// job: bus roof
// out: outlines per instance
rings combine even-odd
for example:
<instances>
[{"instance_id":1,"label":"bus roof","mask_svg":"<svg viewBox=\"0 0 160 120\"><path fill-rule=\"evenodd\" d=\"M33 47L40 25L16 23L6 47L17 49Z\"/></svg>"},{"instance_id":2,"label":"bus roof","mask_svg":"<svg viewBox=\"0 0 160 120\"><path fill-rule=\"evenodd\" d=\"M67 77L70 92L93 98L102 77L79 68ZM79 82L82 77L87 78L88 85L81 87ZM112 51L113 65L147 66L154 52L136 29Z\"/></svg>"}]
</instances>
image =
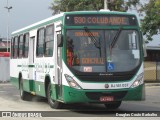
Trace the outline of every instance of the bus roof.
<instances>
[{"instance_id":1,"label":"bus roof","mask_svg":"<svg viewBox=\"0 0 160 120\"><path fill-rule=\"evenodd\" d=\"M13 37L14 36L18 34L20 34L24 31L27 32L25 31L29 31L39 27L41 27L41 25L47 24L48 22L48 24L59 18L60 18L65 15L70 14L112 14L127 15L135 15L130 13L125 12L113 11L103 10L99 10L101 11L78 11L66 12L58 14L43 20L30 25L21 29L15 31L11 33Z\"/></svg>"},{"instance_id":2,"label":"bus roof","mask_svg":"<svg viewBox=\"0 0 160 120\"><path fill-rule=\"evenodd\" d=\"M104 9L97 11L78 11L66 12L63 14L76 14L74 13L79 14L83 14L81 13L86 14L98 14L96 13L100 14L98 13L103 14L115 14L128 15L135 15L135 14L124 12L116 11L102 10Z\"/></svg>"},{"instance_id":3,"label":"bus roof","mask_svg":"<svg viewBox=\"0 0 160 120\"><path fill-rule=\"evenodd\" d=\"M30 25L21 29L15 31L11 33L12 35L20 33L21 31L25 31L33 29L37 26L38 26L49 21L51 21L64 15L63 14L63 13L56 15L43 20Z\"/></svg>"}]
</instances>

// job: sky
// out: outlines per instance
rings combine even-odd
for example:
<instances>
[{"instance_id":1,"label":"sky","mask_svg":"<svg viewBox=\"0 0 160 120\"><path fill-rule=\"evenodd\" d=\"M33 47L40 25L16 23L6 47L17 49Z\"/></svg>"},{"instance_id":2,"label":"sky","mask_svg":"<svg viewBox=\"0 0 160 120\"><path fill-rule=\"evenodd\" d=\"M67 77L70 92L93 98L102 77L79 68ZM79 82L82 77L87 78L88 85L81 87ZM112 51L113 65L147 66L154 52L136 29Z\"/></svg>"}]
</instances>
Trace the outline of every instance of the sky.
<instances>
[{"instance_id":1,"label":"sky","mask_svg":"<svg viewBox=\"0 0 160 120\"><path fill-rule=\"evenodd\" d=\"M3 7L7 6L7 0L0 0L0 37L6 38L7 36L7 20L9 20L9 33L10 34L14 31L22 28L29 25L34 23L52 16L52 12L49 8L52 2L52 0L8 0L9 4L9 8L10 6L14 7L10 10L9 15L9 19L8 18L8 10Z\"/></svg>"}]
</instances>

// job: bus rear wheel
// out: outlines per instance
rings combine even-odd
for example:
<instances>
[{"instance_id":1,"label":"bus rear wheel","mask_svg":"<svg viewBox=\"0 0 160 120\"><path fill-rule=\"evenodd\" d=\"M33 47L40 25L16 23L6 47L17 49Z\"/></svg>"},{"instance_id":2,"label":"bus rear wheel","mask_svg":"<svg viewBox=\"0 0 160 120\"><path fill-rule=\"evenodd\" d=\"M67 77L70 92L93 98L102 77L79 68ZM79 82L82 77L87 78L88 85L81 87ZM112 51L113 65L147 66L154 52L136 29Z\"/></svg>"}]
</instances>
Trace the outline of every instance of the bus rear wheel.
<instances>
[{"instance_id":1,"label":"bus rear wheel","mask_svg":"<svg viewBox=\"0 0 160 120\"><path fill-rule=\"evenodd\" d=\"M58 109L62 108L62 104L64 104L57 101L52 99L51 97L52 91L51 87L51 83L49 83L48 86L47 90L47 94L48 104L49 104L51 108Z\"/></svg>"},{"instance_id":2,"label":"bus rear wheel","mask_svg":"<svg viewBox=\"0 0 160 120\"><path fill-rule=\"evenodd\" d=\"M116 102L112 102L104 104L107 109L115 109L119 108L122 102L123 101L114 101Z\"/></svg>"},{"instance_id":3,"label":"bus rear wheel","mask_svg":"<svg viewBox=\"0 0 160 120\"><path fill-rule=\"evenodd\" d=\"M25 91L24 92L23 85L23 81L24 80L20 79L20 87L19 85L20 89L20 96L22 100L29 101L32 99L32 95L29 93Z\"/></svg>"}]
</instances>

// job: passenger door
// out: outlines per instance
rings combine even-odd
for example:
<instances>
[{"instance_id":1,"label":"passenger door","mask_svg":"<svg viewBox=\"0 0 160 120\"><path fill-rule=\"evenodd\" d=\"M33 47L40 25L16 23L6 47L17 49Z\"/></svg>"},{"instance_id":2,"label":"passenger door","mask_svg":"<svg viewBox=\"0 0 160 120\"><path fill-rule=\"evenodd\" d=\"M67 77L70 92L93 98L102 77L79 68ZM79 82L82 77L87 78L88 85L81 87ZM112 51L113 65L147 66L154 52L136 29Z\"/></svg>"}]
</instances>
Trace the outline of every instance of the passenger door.
<instances>
[{"instance_id":1,"label":"passenger door","mask_svg":"<svg viewBox=\"0 0 160 120\"><path fill-rule=\"evenodd\" d=\"M35 80L34 69L35 71L34 65L34 61L35 57L34 59L35 47L35 36L30 36L29 41L29 67L28 65L29 69L29 87L31 92L35 92Z\"/></svg>"},{"instance_id":2,"label":"passenger door","mask_svg":"<svg viewBox=\"0 0 160 120\"><path fill-rule=\"evenodd\" d=\"M58 41L58 36L61 35L61 22L57 22L56 24L55 22L55 35L56 41L55 39L56 48L56 52L55 53L56 57L56 61L55 66L56 64L56 71L55 69L56 73L55 75L56 75L55 79L56 77L56 84L58 84L58 88L57 95L58 93L58 98L62 97L62 47L58 47L58 43L57 45Z\"/></svg>"}]
</instances>

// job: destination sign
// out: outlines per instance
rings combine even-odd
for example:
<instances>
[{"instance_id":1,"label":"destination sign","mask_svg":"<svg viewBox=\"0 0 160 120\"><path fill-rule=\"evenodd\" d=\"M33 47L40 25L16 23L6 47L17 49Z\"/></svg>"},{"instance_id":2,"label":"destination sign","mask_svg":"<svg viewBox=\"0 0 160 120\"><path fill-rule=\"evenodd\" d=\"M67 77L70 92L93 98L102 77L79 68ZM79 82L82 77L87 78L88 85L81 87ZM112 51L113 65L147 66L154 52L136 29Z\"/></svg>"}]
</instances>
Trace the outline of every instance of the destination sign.
<instances>
[{"instance_id":1,"label":"destination sign","mask_svg":"<svg viewBox=\"0 0 160 120\"><path fill-rule=\"evenodd\" d=\"M137 21L135 17L136 16L130 16L132 15L127 16L121 15L67 15L65 19L67 25L79 26L81 25L85 26L96 25L102 25L100 26L105 25L137 25Z\"/></svg>"}]
</instances>

